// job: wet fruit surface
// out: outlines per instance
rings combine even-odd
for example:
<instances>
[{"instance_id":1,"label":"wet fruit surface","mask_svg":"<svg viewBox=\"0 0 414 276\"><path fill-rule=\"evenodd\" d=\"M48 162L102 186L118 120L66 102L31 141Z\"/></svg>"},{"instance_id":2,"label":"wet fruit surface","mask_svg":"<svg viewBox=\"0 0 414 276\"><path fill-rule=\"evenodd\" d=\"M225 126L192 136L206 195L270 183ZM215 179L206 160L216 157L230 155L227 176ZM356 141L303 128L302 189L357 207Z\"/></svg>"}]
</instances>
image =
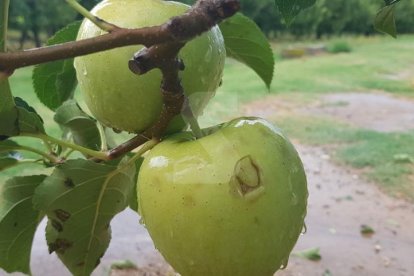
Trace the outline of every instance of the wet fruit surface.
<instances>
[{"instance_id":1,"label":"wet fruit surface","mask_svg":"<svg viewBox=\"0 0 414 276\"><path fill-rule=\"evenodd\" d=\"M138 183L138 192L141 214L148 230L156 246L170 264L182 275L271 275L288 261L288 257L303 228L308 194L303 166L295 149L280 131L265 120L257 118L240 118L227 123L206 137L196 140L189 134L177 134L160 143L148 154L141 168Z\"/></svg>"},{"instance_id":2,"label":"wet fruit surface","mask_svg":"<svg viewBox=\"0 0 414 276\"><path fill-rule=\"evenodd\" d=\"M162 100L160 89L161 73L157 68L141 76L134 75L128 68L128 62L142 46L128 46L81 57L75 58L75 66L80 87L87 105L95 117L107 126L131 132L140 132L152 125L158 117L161 110ZM179 57L184 61L185 69L180 75L184 87L185 93L189 96L191 105L196 115L200 113L217 88L221 80L224 65L225 51L223 38L218 27L214 27L211 31L191 41L181 50ZM184 13L189 7L181 3L156 0L107 0L101 2L92 10L93 14L115 25L126 28L135 28L159 25L165 22L172 17ZM88 20L84 20L78 35L78 40L95 37L106 33ZM177 117L170 126L170 132L179 130L184 126L184 122Z\"/></svg>"}]
</instances>

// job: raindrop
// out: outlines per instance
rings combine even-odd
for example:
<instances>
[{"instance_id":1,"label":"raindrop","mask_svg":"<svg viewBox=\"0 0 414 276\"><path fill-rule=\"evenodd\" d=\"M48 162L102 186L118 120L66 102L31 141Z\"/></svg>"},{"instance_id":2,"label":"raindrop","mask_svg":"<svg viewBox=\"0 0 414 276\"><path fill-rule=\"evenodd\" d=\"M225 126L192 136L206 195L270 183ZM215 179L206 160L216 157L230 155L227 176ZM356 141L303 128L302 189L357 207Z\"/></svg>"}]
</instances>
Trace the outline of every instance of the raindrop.
<instances>
[{"instance_id":1,"label":"raindrop","mask_svg":"<svg viewBox=\"0 0 414 276\"><path fill-rule=\"evenodd\" d=\"M305 222L303 225L303 226L301 234L303 235L307 233L307 226Z\"/></svg>"},{"instance_id":2,"label":"raindrop","mask_svg":"<svg viewBox=\"0 0 414 276\"><path fill-rule=\"evenodd\" d=\"M204 58L206 62L210 61L212 57L212 53L213 51L212 46L209 46L209 47Z\"/></svg>"},{"instance_id":3,"label":"raindrop","mask_svg":"<svg viewBox=\"0 0 414 276\"><path fill-rule=\"evenodd\" d=\"M288 257L287 259L282 261L282 264L280 268L282 270L286 269L288 265L289 259Z\"/></svg>"},{"instance_id":4,"label":"raindrop","mask_svg":"<svg viewBox=\"0 0 414 276\"><path fill-rule=\"evenodd\" d=\"M293 206L298 204L298 199L296 194L294 193L292 193L291 205L293 205Z\"/></svg>"},{"instance_id":5,"label":"raindrop","mask_svg":"<svg viewBox=\"0 0 414 276\"><path fill-rule=\"evenodd\" d=\"M83 71L83 75L86 76L88 75L88 73L86 69L84 70Z\"/></svg>"}]
</instances>

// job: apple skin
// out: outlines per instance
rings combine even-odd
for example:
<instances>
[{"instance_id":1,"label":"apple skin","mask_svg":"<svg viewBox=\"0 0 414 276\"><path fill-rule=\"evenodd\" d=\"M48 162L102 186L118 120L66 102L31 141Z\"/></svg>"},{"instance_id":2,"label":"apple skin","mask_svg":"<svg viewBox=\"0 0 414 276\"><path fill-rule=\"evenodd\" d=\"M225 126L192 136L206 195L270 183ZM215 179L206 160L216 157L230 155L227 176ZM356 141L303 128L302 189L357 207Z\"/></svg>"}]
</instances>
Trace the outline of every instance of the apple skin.
<instances>
[{"instance_id":1,"label":"apple skin","mask_svg":"<svg viewBox=\"0 0 414 276\"><path fill-rule=\"evenodd\" d=\"M128 67L128 62L142 46L138 45L119 48L76 58L74 63L77 74L77 78L87 106L95 117L106 126L134 133L139 133L151 126L158 119L162 106L162 98L160 90L161 78L161 72L157 69L140 76L133 74ZM189 98L194 114L199 115L220 84L226 55L223 37L218 27L213 27L210 31L189 42L180 52L179 57L184 60L185 70L180 74L185 92ZM183 13L190 7L181 3L156 0L104 0L93 8L91 12L100 18L121 27L132 28L160 25L172 17ZM88 20L84 20L80 28L77 40L89 39L106 33ZM181 130L185 125L181 116L177 116L170 125L168 132L175 132Z\"/></svg>"},{"instance_id":2,"label":"apple skin","mask_svg":"<svg viewBox=\"0 0 414 276\"><path fill-rule=\"evenodd\" d=\"M207 136L197 140L188 133L176 134L166 139L149 152L141 167L138 179L139 212L156 247L177 272L184 276L213 275L261 276L272 275L280 268L287 265L288 258L304 226L308 194L306 179L302 163L295 149L281 131L263 119L250 117L233 120L223 125Z\"/></svg>"}]
</instances>

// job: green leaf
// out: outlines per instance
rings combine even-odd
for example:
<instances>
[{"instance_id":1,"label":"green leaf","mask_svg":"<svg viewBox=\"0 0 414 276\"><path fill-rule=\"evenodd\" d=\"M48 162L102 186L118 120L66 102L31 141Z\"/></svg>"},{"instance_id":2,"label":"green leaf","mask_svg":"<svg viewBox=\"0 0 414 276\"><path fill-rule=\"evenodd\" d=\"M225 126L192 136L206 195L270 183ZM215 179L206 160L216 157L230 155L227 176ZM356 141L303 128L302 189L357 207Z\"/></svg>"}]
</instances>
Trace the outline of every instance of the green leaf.
<instances>
[{"instance_id":1,"label":"green leaf","mask_svg":"<svg viewBox=\"0 0 414 276\"><path fill-rule=\"evenodd\" d=\"M395 20L395 5L396 1L392 4L386 6L379 11L376 17L374 22L374 26L377 31L385 33L390 35L395 38L397 37L397 32Z\"/></svg>"},{"instance_id":2,"label":"green leaf","mask_svg":"<svg viewBox=\"0 0 414 276\"><path fill-rule=\"evenodd\" d=\"M101 144L100 135L97 125L96 120L91 117L82 110L75 100L69 100L57 109L54 118L56 122L65 128L67 128L71 131L75 143L80 145L91 149L98 150L101 148Z\"/></svg>"},{"instance_id":3,"label":"green leaf","mask_svg":"<svg viewBox=\"0 0 414 276\"><path fill-rule=\"evenodd\" d=\"M137 186L139 185L134 185L130 194L129 204L129 208L133 210L138 213L138 203ZM138 159L137 160L135 163L136 168L136 172L137 172L134 179L134 182L137 183L138 179L138 173L142 164L144 160L142 157Z\"/></svg>"},{"instance_id":4,"label":"green leaf","mask_svg":"<svg viewBox=\"0 0 414 276\"><path fill-rule=\"evenodd\" d=\"M272 81L275 63L272 50L268 41L264 34L261 31L254 21L239 13L220 24L220 28L224 37L227 55L245 64L255 71L260 76L267 86L269 88Z\"/></svg>"},{"instance_id":5,"label":"green leaf","mask_svg":"<svg viewBox=\"0 0 414 276\"><path fill-rule=\"evenodd\" d=\"M111 264L110 268L112 269L110 270L123 270L134 269L138 269L137 265L131 261L129 260L119 260L121 261L117 261Z\"/></svg>"},{"instance_id":6,"label":"green leaf","mask_svg":"<svg viewBox=\"0 0 414 276\"><path fill-rule=\"evenodd\" d=\"M16 143L12 141L8 140L4 141L0 141L0 172L7 169L15 166L19 164L19 161L17 157L13 151L19 148L20 146Z\"/></svg>"},{"instance_id":7,"label":"green leaf","mask_svg":"<svg viewBox=\"0 0 414 276\"><path fill-rule=\"evenodd\" d=\"M61 60L38 65L34 68L32 77L34 89L41 102L50 109L54 110L67 100L73 97L74 91L77 85L76 72L73 63L73 59L67 59L65 60ZM80 26L81 22L77 21L70 24L56 33L53 37L48 40L47 45L53 45L75 40Z\"/></svg>"},{"instance_id":8,"label":"green leaf","mask_svg":"<svg viewBox=\"0 0 414 276\"><path fill-rule=\"evenodd\" d=\"M20 135L22 133L30 133L34 134L39 133L45 133L44 125L43 124L43 120L33 107L32 107L26 102L22 99L18 97L14 98L17 107L18 113L18 122L16 126L16 135Z\"/></svg>"},{"instance_id":9,"label":"green leaf","mask_svg":"<svg viewBox=\"0 0 414 276\"><path fill-rule=\"evenodd\" d=\"M34 134L41 133L45 133L44 125L42 120L37 113L31 112L26 109L22 107L17 107L18 113L18 122L17 131L16 135L20 135L22 133L29 133Z\"/></svg>"},{"instance_id":10,"label":"green leaf","mask_svg":"<svg viewBox=\"0 0 414 276\"><path fill-rule=\"evenodd\" d=\"M315 4L316 0L275 0L275 2L283 17L286 24L290 25L295 17L303 10L310 7Z\"/></svg>"},{"instance_id":11,"label":"green leaf","mask_svg":"<svg viewBox=\"0 0 414 276\"><path fill-rule=\"evenodd\" d=\"M11 92L9 84L8 79L0 80L0 137L0 141L6 139L14 134L15 130L15 126L18 114Z\"/></svg>"},{"instance_id":12,"label":"green leaf","mask_svg":"<svg viewBox=\"0 0 414 276\"><path fill-rule=\"evenodd\" d=\"M14 99L16 106L21 107L25 109L30 112L35 113L39 116L40 119L43 123L43 120L34 108L27 103L26 101L19 97L14 97Z\"/></svg>"},{"instance_id":13,"label":"green leaf","mask_svg":"<svg viewBox=\"0 0 414 276\"><path fill-rule=\"evenodd\" d=\"M0 141L0 157L2 153L6 153L7 154L12 151L16 150L20 148L20 145L13 141L7 140L5 141Z\"/></svg>"},{"instance_id":14,"label":"green leaf","mask_svg":"<svg viewBox=\"0 0 414 276\"><path fill-rule=\"evenodd\" d=\"M30 256L33 238L38 224L42 218L42 215L32 207L32 198L35 188L44 180L46 176L28 176L24 177L16 177L9 180L4 184L0 186L0 267L7 272L22 272L28 274L30 273Z\"/></svg>"},{"instance_id":15,"label":"green leaf","mask_svg":"<svg viewBox=\"0 0 414 276\"><path fill-rule=\"evenodd\" d=\"M7 140L5 141L0 141L0 172L12 167L13 167L19 164L19 156L14 152L12 152L20 147L17 143Z\"/></svg>"},{"instance_id":16,"label":"green leaf","mask_svg":"<svg viewBox=\"0 0 414 276\"><path fill-rule=\"evenodd\" d=\"M322 258L319 252L320 249L318 248L311 248L309 249L297 252L292 253L292 255L303 258L313 261L318 261Z\"/></svg>"},{"instance_id":17,"label":"green leaf","mask_svg":"<svg viewBox=\"0 0 414 276\"><path fill-rule=\"evenodd\" d=\"M99 263L109 244L111 236L110 223L113 217L128 206L130 194L135 183L134 178L136 171L134 164L127 164L124 159L118 164L100 164L87 160L80 159L76 160L70 160L56 168L51 176L46 178L44 182L37 188L33 199L34 207L46 213L49 219L46 236L50 252L56 252L61 260L74 275L89 275Z\"/></svg>"},{"instance_id":18,"label":"green leaf","mask_svg":"<svg viewBox=\"0 0 414 276\"><path fill-rule=\"evenodd\" d=\"M12 157L4 157L0 156L0 172L12 167L13 167L19 164L19 161L16 159Z\"/></svg>"},{"instance_id":19,"label":"green leaf","mask_svg":"<svg viewBox=\"0 0 414 276\"><path fill-rule=\"evenodd\" d=\"M326 269L322 275L323 276L332 276L332 272L331 274L330 270Z\"/></svg>"},{"instance_id":20,"label":"green leaf","mask_svg":"<svg viewBox=\"0 0 414 276\"><path fill-rule=\"evenodd\" d=\"M389 6L390 5L396 4L397 3L401 1L399 0L384 0L385 4Z\"/></svg>"},{"instance_id":21,"label":"green leaf","mask_svg":"<svg viewBox=\"0 0 414 276\"><path fill-rule=\"evenodd\" d=\"M0 123L0 141L8 138L12 136L17 136L23 133L29 133L34 134L41 133L45 133L42 119L36 111L23 100L16 97L15 100L16 105L14 109L16 113L16 116L9 116L1 119L1 121L8 122L12 124L12 128L2 128Z\"/></svg>"},{"instance_id":22,"label":"green leaf","mask_svg":"<svg viewBox=\"0 0 414 276\"><path fill-rule=\"evenodd\" d=\"M360 232L362 235L366 236L370 236L374 234L375 232L375 230L371 227L367 225L361 225Z\"/></svg>"}]
</instances>

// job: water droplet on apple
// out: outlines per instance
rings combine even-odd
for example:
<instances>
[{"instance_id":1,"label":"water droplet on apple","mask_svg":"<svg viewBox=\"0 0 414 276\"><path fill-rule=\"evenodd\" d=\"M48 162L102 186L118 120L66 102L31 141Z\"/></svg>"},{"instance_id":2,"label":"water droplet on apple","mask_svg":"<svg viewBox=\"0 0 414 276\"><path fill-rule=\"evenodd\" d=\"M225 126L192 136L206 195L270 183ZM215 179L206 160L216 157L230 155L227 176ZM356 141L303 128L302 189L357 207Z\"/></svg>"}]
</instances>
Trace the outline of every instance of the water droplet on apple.
<instances>
[{"instance_id":1,"label":"water droplet on apple","mask_svg":"<svg viewBox=\"0 0 414 276\"><path fill-rule=\"evenodd\" d=\"M282 270L286 269L288 265L289 258L287 258L287 259L282 261L282 264L280 268Z\"/></svg>"},{"instance_id":2,"label":"water droplet on apple","mask_svg":"<svg viewBox=\"0 0 414 276\"><path fill-rule=\"evenodd\" d=\"M212 56L213 50L212 46L209 46L205 56L204 58L206 62L209 62L211 60Z\"/></svg>"},{"instance_id":3,"label":"water droplet on apple","mask_svg":"<svg viewBox=\"0 0 414 276\"><path fill-rule=\"evenodd\" d=\"M304 223L301 234L303 235L307 233L307 227L306 223Z\"/></svg>"},{"instance_id":4,"label":"water droplet on apple","mask_svg":"<svg viewBox=\"0 0 414 276\"><path fill-rule=\"evenodd\" d=\"M88 75L88 73L86 69L84 70L83 71L83 75L86 76Z\"/></svg>"},{"instance_id":5,"label":"water droplet on apple","mask_svg":"<svg viewBox=\"0 0 414 276\"><path fill-rule=\"evenodd\" d=\"M298 204L298 198L296 194L294 193L292 193L291 196L292 196L291 201L291 205L295 206L296 205Z\"/></svg>"}]
</instances>

